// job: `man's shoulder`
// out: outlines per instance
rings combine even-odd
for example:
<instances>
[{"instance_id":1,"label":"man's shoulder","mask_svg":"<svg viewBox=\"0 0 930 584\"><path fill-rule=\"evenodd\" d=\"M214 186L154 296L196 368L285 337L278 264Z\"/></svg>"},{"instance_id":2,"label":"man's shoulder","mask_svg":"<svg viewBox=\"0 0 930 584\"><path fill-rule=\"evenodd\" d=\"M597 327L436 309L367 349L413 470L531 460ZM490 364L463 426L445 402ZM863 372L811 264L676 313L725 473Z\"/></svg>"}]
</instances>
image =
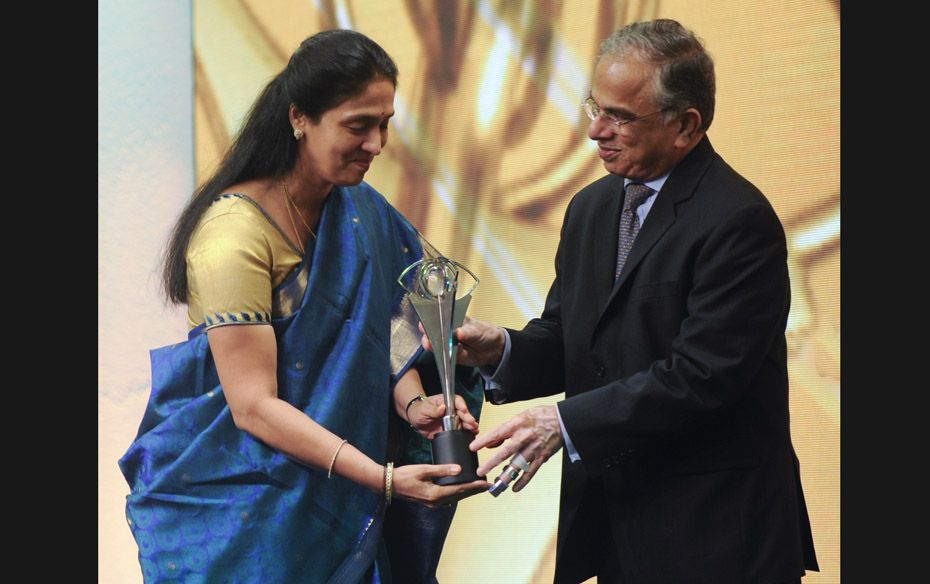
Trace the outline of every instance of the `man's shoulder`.
<instances>
[{"instance_id":1,"label":"man's shoulder","mask_svg":"<svg viewBox=\"0 0 930 584\"><path fill-rule=\"evenodd\" d=\"M729 165L726 161L719 157L709 167L697 188L705 193L706 198L711 198L722 205L740 207L748 205L757 205L770 206L768 199L756 185Z\"/></svg>"},{"instance_id":2,"label":"man's shoulder","mask_svg":"<svg viewBox=\"0 0 930 584\"><path fill-rule=\"evenodd\" d=\"M706 136L698 146L673 169L666 186L677 193L680 198L689 198L693 195L703 205L719 206L724 209L749 205L769 205L768 200L759 188L726 161L712 146L709 140Z\"/></svg>"},{"instance_id":3,"label":"man's shoulder","mask_svg":"<svg viewBox=\"0 0 930 584\"><path fill-rule=\"evenodd\" d=\"M602 201L605 196L609 196L615 192L618 196L623 190L623 178L610 173L588 184L577 192L574 196L573 204L590 204Z\"/></svg>"}]
</instances>

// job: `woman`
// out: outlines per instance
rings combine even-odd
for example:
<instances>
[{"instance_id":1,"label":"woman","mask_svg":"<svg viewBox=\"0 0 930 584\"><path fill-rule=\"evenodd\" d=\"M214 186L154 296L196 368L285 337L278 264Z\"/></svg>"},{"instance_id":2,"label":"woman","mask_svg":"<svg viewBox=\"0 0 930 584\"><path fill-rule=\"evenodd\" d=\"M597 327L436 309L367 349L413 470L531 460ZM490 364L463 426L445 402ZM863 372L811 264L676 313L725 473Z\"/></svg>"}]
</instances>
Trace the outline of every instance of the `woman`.
<instances>
[{"instance_id":1,"label":"woman","mask_svg":"<svg viewBox=\"0 0 930 584\"><path fill-rule=\"evenodd\" d=\"M176 223L166 254L164 281L169 300L187 304L190 329L188 341L152 351L152 393L136 439L119 463L132 491L127 499L127 518L139 547L145 581L330 582L381 581L385 571L378 561L383 513L394 497L439 507L486 489L485 481L441 487L430 479L459 473L458 467L417 464L396 468L385 462L388 409L407 414L423 392L417 371L410 366L420 349L416 321L395 278L425 252L415 229L362 178L386 142L397 78L397 67L380 46L358 32L333 29L307 38L258 98L216 173L196 192ZM426 437L440 428L445 409L440 396L407 421ZM475 431L478 423L458 396L455 409L465 428Z\"/></svg>"}]
</instances>

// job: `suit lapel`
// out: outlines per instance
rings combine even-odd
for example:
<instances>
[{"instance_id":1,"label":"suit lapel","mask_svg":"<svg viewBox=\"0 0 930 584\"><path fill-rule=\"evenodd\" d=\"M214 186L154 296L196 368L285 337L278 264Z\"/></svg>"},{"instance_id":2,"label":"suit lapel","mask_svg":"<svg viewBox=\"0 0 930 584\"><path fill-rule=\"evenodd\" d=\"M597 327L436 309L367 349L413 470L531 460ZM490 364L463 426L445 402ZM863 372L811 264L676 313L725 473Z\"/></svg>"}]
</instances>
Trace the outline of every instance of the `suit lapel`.
<instances>
[{"instance_id":1,"label":"suit lapel","mask_svg":"<svg viewBox=\"0 0 930 584\"><path fill-rule=\"evenodd\" d=\"M621 288L626 285L635 269L646 257L650 251L676 220L678 204L692 196L700 179L706 171L715 153L710 144L709 139L705 136L692 152L681 161L665 182L635 240L625 264L624 270L619 279L612 285L605 301L598 304L603 307L598 318L598 325L602 320ZM615 232L619 227L619 217L613 221ZM614 233L613 240L616 245L617 234ZM616 214L619 215L619 206Z\"/></svg>"},{"instance_id":2,"label":"suit lapel","mask_svg":"<svg viewBox=\"0 0 930 584\"><path fill-rule=\"evenodd\" d=\"M594 280L594 287L596 291L597 306L605 306L610 296L614 281L614 276L617 254L617 244L620 215L624 196L623 187L623 180L619 177L614 176L602 193L602 199L598 205L595 216L601 219L594 223L595 234L594 241L594 263L595 269Z\"/></svg>"}]
</instances>

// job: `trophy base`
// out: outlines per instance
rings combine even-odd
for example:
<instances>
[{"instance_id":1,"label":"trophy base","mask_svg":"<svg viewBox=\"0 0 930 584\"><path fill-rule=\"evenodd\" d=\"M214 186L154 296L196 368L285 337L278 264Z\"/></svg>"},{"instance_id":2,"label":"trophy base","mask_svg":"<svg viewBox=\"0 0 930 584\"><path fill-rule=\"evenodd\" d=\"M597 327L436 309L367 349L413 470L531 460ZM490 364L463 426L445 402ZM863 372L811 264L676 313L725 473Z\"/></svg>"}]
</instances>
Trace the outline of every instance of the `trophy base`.
<instances>
[{"instance_id":1,"label":"trophy base","mask_svg":"<svg viewBox=\"0 0 930 584\"><path fill-rule=\"evenodd\" d=\"M476 472L478 465L478 454L469 450L467 445L475 438L472 434L464 430L450 430L437 433L431 441L433 464L457 464L461 466L461 473L454 476L439 477L433 479L434 484L441 485L449 485L458 484L481 480Z\"/></svg>"}]
</instances>

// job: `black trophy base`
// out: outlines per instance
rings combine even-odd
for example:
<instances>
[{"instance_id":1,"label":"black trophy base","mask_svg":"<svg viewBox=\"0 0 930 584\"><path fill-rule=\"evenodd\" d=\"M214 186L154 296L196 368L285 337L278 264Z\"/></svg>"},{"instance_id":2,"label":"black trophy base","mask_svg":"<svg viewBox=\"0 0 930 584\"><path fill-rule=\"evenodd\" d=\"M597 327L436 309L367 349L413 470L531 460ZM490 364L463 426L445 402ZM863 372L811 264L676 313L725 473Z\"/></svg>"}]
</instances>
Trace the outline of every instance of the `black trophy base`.
<instances>
[{"instance_id":1,"label":"black trophy base","mask_svg":"<svg viewBox=\"0 0 930 584\"><path fill-rule=\"evenodd\" d=\"M457 475L435 478L433 482L438 485L452 485L481 480L476 472L478 465L478 454L469 450L468 445L474 438L473 434L464 430L450 430L437 433L431 441L431 445L433 464L457 464L461 466L461 473Z\"/></svg>"}]
</instances>

